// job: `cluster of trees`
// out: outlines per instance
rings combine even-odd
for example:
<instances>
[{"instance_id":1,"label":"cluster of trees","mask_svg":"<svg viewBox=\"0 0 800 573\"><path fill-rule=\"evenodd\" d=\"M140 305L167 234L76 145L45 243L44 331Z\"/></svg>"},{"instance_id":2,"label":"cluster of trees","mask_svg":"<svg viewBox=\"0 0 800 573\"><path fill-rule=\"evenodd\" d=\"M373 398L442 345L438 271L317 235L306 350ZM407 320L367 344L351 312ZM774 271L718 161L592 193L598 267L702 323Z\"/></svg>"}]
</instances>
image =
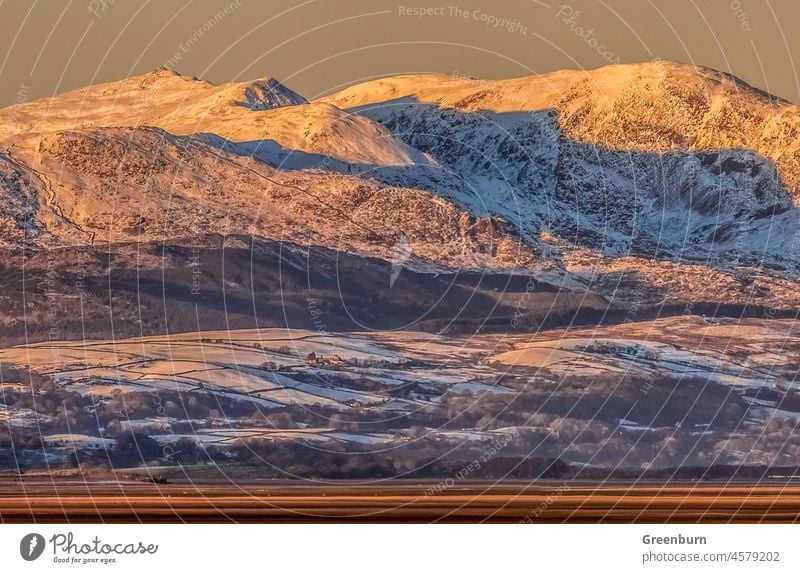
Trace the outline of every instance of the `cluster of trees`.
<instances>
[{"instance_id":1,"label":"cluster of trees","mask_svg":"<svg viewBox=\"0 0 800 573\"><path fill-rule=\"evenodd\" d=\"M263 478L282 479L323 479L327 480L346 479L373 479L396 476L397 472L390 455L361 448L354 450L337 443L326 444L325 448L295 441L284 441L274 442L252 441L243 445L232 448L226 452L226 461L241 464L249 468Z\"/></svg>"},{"instance_id":2,"label":"cluster of trees","mask_svg":"<svg viewBox=\"0 0 800 573\"><path fill-rule=\"evenodd\" d=\"M461 457L454 459L435 458L422 460L414 471L410 472L409 477L435 479L450 478L455 480L464 475L469 470L467 478L472 479L555 479L564 478L574 473L574 469L558 458L552 458L505 456L490 459L483 462L475 461L480 458L467 458Z\"/></svg>"},{"instance_id":3,"label":"cluster of trees","mask_svg":"<svg viewBox=\"0 0 800 573\"><path fill-rule=\"evenodd\" d=\"M615 426L620 417L644 426L663 427L709 425L715 429L732 430L739 426L748 412L748 405L739 392L731 392L728 386L702 378L676 378L668 376L656 376L648 378L609 374L590 377L566 377L554 383L530 378L520 393L486 394L477 399L469 395L445 394L441 399L442 413L449 427L482 427L529 426L532 417L539 414L548 414L559 417L602 422Z\"/></svg>"}]
</instances>

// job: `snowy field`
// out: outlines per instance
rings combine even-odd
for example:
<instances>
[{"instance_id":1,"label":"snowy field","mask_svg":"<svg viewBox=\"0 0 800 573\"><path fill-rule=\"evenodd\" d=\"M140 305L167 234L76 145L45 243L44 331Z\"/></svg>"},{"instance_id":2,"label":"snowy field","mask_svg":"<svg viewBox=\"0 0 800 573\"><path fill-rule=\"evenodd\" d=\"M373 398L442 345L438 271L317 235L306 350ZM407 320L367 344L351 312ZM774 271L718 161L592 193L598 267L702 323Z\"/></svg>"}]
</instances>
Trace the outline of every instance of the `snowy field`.
<instances>
[{"instance_id":1,"label":"snowy field","mask_svg":"<svg viewBox=\"0 0 800 573\"><path fill-rule=\"evenodd\" d=\"M599 404L590 421L606 430L630 437L674 426L680 428L684 418L687 435L734 438L746 434L749 427L761 428L773 417L798 420L796 373L800 358L800 340L793 320L710 320L699 317L676 317L653 321L594 328L548 330L540 333L454 337L413 332L329 333L275 329L206 332L113 341L49 342L0 350L0 362L30 369L60 387L102 404L121 399L121 427L145 433L161 444L189 438L200 447L284 442L389 448L428 437L446 443L487 443L506 433L527 429L557 439L576 418L572 411L557 413L548 404L594 395ZM739 423L720 428L712 415L708 420L679 410L696 404L677 402L677 423L631 415L627 410L609 414L603 402L616 397L638 404L651 400L654 404L688 388L701 388L694 402L704 399L704 385L737 398ZM203 417L162 412L140 415L125 411L125 397L144 393L155 396L168 393L182 403L201 396L220 403L219 411ZM3 406L0 419L15 427L32 427L36 420L35 412ZM297 410L315 412L315 421L297 422ZM248 414L229 414L225 403L248 408ZM666 395L649 391L655 382L667 388ZM463 413L485 407L485 415L466 417ZM281 421L275 416L288 412L296 418ZM575 385L582 386L583 397L575 398ZM518 407L526 416L509 417Z\"/></svg>"}]
</instances>

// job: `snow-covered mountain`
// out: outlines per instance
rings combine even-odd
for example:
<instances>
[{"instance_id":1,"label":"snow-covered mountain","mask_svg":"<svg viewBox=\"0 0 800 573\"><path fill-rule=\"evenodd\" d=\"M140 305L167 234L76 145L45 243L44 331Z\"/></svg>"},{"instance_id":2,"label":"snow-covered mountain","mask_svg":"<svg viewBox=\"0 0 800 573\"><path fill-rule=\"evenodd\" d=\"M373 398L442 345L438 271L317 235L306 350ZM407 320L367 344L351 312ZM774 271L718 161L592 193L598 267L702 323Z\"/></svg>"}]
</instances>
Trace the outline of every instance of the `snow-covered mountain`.
<instances>
[{"instance_id":1,"label":"snow-covered mountain","mask_svg":"<svg viewBox=\"0 0 800 573\"><path fill-rule=\"evenodd\" d=\"M603 296L612 309L707 304L754 306L784 311L799 308L800 244L800 107L764 94L727 74L663 61L494 81L437 75L391 77L356 85L311 103L273 79L215 85L165 69L0 110L0 240L7 250L95 249L130 243L177 243L193 237L235 235L384 261L398 276L403 267L430 274L470 270L492 275L530 275L549 289ZM515 312L530 312L527 299L504 300L502 284L485 293ZM398 245L402 245L403 265L397 265Z\"/></svg>"},{"instance_id":2,"label":"snow-covered mountain","mask_svg":"<svg viewBox=\"0 0 800 573\"><path fill-rule=\"evenodd\" d=\"M392 77L357 85L327 97L325 101L380 122L397 135L458 174L468 183L466 196L450 195L476 213L496 213L513 222L532 244L547 243L556 247L565 269L584 279L611 270L635 273L666 296L690 300L706 287L726 291L729 301L744 302L762 298L765 289L783 301L786 287L797 277L800 222L796 206L800 193L800 107L759 92L728 74L664 61L644 64L612 66L586 72L568 71L503 81L488 81L439 75ZM762 291L750 288L755 277L762 283ZM742 280L743 290L729 283Z\"/></svg>"}]
</instances>

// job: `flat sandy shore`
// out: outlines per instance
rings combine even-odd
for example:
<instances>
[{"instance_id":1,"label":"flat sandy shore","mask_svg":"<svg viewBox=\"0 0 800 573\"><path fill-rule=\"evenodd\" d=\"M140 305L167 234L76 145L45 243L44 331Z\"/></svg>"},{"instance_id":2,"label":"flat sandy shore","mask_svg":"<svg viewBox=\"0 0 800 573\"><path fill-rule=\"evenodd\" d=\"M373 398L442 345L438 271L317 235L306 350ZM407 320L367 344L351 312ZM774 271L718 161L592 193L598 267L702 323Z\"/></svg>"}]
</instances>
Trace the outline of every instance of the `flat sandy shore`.
<instances>
[{"instance_id":1,"label":"flat sandy shore","mask_svg":"<svg viewBox=\"0 0 800 573\"><path fill-rule=\"evenodd\" d=\"M159 484L130 482L35 479L0 483L0 521L7 523L40 522L180 523L237 522L264 523L309 522L482 522L665 523L729 522L748 523L782 523L800 521L800 485L720 484L693 483L680 485L629 484L601 485L551 483L530 484L459 484L434 494L434 482L316 485L283 483L239 485L223 484Z\"/></svg>"}]
</instances>

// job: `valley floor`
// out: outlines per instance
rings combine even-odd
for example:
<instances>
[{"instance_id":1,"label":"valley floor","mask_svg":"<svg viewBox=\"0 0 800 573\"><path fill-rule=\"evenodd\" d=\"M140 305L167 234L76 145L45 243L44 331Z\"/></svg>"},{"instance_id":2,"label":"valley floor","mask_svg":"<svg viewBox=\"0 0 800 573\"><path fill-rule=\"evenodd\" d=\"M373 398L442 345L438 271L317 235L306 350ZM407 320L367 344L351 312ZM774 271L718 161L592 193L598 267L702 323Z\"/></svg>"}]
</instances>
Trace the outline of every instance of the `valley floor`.
<instances>
[{"instance_id":1,"label":"valley floor","mask_svg":"<svg viewBox=\"0 0 800 573\"><path fill-rule=\"evenodd\" d=\"M800 358L800 340L794 320L724 319L682 316L613 326L548 330L534 333L450 336L398 331L339 334L321 331L275 329L218 331L119 340L39 343L0 350L0 363L18 370L3 377L0 419L8 429L9 441L0 449L6 468L55 470L80 464L118 469L143 464L248 464L268 478L461 477L479 478L597 478L598 472L649 472L692 467L692 477L702 477L697 468L722 468L744 478L735 468L793 468L800 457L800 389L796 380Z\"/></svg>"}]
</instances>

